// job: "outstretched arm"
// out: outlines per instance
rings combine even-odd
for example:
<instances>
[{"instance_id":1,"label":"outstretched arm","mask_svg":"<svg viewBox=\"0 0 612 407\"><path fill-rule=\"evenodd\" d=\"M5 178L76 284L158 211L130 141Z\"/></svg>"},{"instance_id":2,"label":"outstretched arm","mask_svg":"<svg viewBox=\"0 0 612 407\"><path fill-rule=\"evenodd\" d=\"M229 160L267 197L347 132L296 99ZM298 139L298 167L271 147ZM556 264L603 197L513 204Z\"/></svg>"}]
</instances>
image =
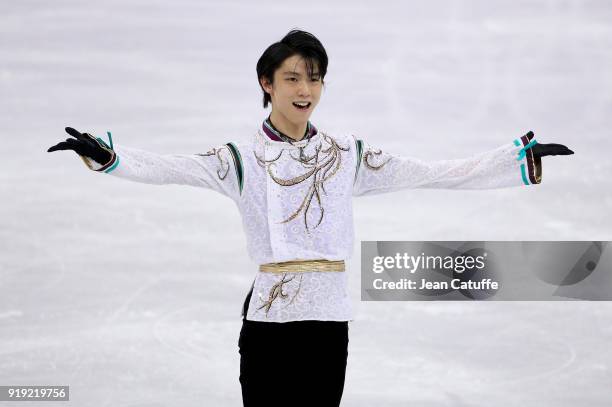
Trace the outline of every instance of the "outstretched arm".
<instances>
[{"instance_id":1,"label":"outstretched arm","mask_svg":"<svg viewBox=\"0 0 612 407\"><path fill-rule=\"evenodd\" d=\"M121 146L113 146L111 138L109 146L103 140L86 133L81 133L67 126L66 132L75 138L70 138L49 148L48 152L63 150L72 150L76 152L90 169L99 172L103 172L133 181L158 185L167 184L175 184L196 186L214 190L237 201L240 194L239 179L240 159L238 150L227 145L216 147L205 153L195 154L159 154L147 151Z\"/></svg>"},{"instance_id":2,"label":"outstretched arm","mask_svg":"<svg viewBox=\"0 0 612 407\"><path fill-rule=\"evenodd\" d=\"M415 158L400 156L381 151L360 140L355 140L357 148L358 162L353 192L355 196L376 194L412 188L487 189L536 184L540 184L542 175L541 157L547 155L559 155L574 154L567 147L557 144L538 145L534 138L533 132L528 132L524 136L490 151L479 153L468 158L462 159L427 162Z\"/></svg>"}]
</instances>

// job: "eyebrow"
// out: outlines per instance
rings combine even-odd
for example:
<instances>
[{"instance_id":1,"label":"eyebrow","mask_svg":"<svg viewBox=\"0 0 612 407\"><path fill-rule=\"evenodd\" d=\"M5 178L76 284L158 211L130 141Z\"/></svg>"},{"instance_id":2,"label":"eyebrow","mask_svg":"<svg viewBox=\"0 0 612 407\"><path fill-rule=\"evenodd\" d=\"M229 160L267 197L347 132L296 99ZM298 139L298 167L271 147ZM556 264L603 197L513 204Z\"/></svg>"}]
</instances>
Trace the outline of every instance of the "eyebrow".
<instances>
[{"instance_id":1,"label":"eyebrow","mask_svg":"<svg viewBox=\"0 0 612 407\"><path fill-rule=\"evenodd\" d=\"M287 71L283 72L284 75L288 75L301 76L301 74L297 72L293 71ZM310 75L313 76L320 76L319 72L314 72Z\"/></svg>"}]
</instances>

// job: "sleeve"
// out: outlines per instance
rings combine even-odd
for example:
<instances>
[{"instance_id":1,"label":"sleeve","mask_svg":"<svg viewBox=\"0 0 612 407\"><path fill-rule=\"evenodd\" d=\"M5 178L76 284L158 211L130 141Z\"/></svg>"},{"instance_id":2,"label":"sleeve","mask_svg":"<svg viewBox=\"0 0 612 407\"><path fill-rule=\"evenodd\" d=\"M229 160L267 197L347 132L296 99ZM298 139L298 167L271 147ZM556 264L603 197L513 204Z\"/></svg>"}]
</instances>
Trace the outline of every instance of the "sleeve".
<instances>
[{"instance_id":1,"label":"sleeve","mask_svg":"<svg viewBox=\"0 0 612 407\"><path fill-rule=\"evenodd\" d=\"M232 142L221 146L215 147L205 153L191 154L160 154L128 147L116 145L112 148L112 159L103 166L87 157L81 156L86 165L94 171L107 173L114 176L137 182L158 185L171 184L195 186L214 190L237 201L241 195L242 187L242 174L243 168L238 148Z\"/></svg>"},{"instance_id":2,"label":"sleeve","mask_svg":"<svg viewBox=\"0 0 612 407\"><path fill-rule=\"evenodd\" d=\"M356 144L357 160L353 195L357 196L378 194L413 188L479 189L488 189L537 184L541 183L541 159L534 157L531 147L536 143L532 132L490 151L479 153L465 159L445 160L426 162L415 158L400 156L381 151L358 139L353 138Z\"/></svg>"}]
</instances>

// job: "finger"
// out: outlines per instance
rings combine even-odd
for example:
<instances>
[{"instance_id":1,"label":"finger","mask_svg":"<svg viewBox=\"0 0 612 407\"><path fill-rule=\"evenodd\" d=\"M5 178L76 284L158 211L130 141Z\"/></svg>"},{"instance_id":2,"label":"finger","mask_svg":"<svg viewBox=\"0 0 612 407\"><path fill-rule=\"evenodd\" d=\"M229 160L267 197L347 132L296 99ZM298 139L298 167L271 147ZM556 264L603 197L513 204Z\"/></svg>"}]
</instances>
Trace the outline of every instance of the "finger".
<instances>
[{"instance_id":1,"label":"finger","mask_svg":"<svg viewBox=\"0 0 612 407\"><path fill-rule=\"evenodd\" d=\"M552 143L547 145L553 147L555 148L558 149L566 149L568 148L564 145Z\"/></svg>"},{"instance_id":2,"label":"finger","mask_svg":"<svg viewBox=\"0 0 612 407\"><path fill-rule=\"evenodd\" d=\"M535 149L536 145L533 151L536 156L547 156L566 155L570 155L575 153L566 147L561 145L554 146L552 145L547 145L545 148Z\"/></svg>"},{"instance_id":3,"label":"finger","mask_svg":"<svg viewBox=\"0 0 612 407\"><path fill-rule=\"evenodd\" d=\"M569 155L574 154L574 152L568 148L564 146L561 146L557 153L559 155Z\"/></svg>"},{"instance_id":4,"label":"finger","mask_svg":"<svg viewBox=\"0 0 612 407\"><path fill-rule=\"evenodd\" d=\"M67 133L74 137L78 139L80 139L84 138L83 134L78 131L75 129L70 127L66 127L65 130Z\"/></svg>"},{"instance_id":5,"label":"finger","mask_svg":"<svg viewBox=\"0 0 612 407\"><path fill-rule=\"evenodd\" d=\"M69 143L65 142L61 142L51 147L46 151L49 152L50 152L62 150L73 150L73 148Z\"/></svg>"},{"instance_id":6,"label":"finger","mask_svg":"<svg viewBox=\"0 0 612 407\"><path fill-rule=\"evenodd\" d=\"M574 153L573 151L568 148L565 145L557 144L552 143L554 144L549 144L546 146L550 147L551 151L553 155L569 155Z\"/></svg>"}]
</instances>

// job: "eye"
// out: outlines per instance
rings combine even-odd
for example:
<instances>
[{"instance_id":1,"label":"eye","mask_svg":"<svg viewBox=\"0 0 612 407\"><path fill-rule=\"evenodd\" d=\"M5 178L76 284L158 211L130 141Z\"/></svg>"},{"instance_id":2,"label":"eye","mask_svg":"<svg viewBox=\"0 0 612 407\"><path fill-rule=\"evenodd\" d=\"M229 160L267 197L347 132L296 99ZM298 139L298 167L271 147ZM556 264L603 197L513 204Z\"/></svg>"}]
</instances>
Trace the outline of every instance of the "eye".
<instances>
[{"instance_id":1,"label":"eye","mask_svg":"<svg viewBox=\"0 0 612 407\"><path fill-rule=\"evenodd\" d=\"M311 80L312 81L316 82L320 81L320 77L312 77Z\"/></svg>"},{"instance_id":2,"label":"eye","mask_svg":"<svg viewBox=\"0 0 612 407\"><path fill-rule=\"evenodd\" d=\"M298 80L294 77L290 77L292 78L287 78L288 81L296 82Z\"/></svg>"}]
</instances>

